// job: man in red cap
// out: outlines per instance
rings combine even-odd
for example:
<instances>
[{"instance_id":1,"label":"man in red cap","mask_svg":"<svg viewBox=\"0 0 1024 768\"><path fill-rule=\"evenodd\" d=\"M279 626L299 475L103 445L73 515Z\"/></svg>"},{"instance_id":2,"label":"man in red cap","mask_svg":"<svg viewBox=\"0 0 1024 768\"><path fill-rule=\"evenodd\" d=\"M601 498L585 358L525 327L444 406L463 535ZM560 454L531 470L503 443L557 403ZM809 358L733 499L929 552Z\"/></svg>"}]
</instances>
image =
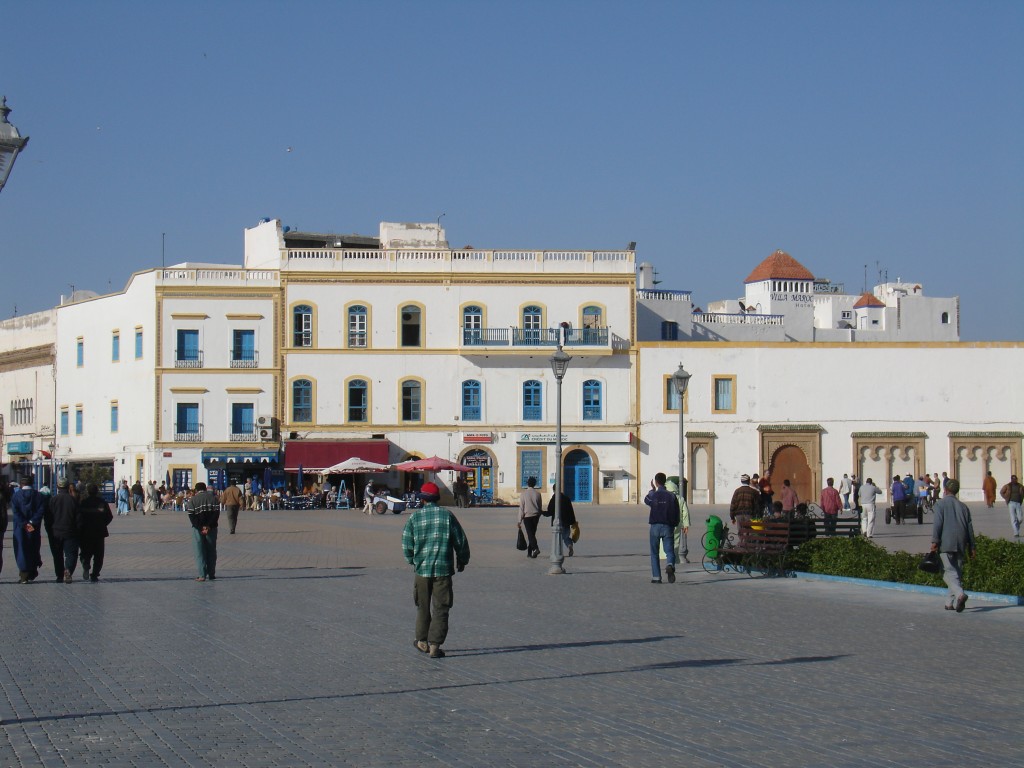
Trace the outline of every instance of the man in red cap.
<instances>
[{"instance_id":1,"label":"man in red cap","mask_svg":"<svg viewBox=\"0 0 1024 768\"><path fill-rule=\"evenodd\" d=\"M448 615L453 602L452 577L456 570L461 573L471 558L468 540L458 520L448 509L438 506L439 490L435 483L427 482L422 485L418 494L424 504L407 519L403 531L403 550L405 558L415 568L414 595L417 612L415 631L415 647L433 658L444 658L442 647L448 632Z\"/></svg>"}]
</instances>

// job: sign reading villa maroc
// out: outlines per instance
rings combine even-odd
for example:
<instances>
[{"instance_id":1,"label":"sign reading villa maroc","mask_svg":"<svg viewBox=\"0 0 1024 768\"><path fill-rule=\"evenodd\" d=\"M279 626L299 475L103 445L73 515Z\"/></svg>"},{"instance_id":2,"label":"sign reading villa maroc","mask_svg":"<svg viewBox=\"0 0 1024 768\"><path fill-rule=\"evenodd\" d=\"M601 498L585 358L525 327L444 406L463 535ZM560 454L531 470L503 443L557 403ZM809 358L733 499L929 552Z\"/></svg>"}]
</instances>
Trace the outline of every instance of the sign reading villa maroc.
<instances>
[{"instance_id":1,"label":"sign reading villa maroc","mask_svg":"<svg viewBox=\"0 0 1024 768\"><path fill-rule=\"evenodd\" d=\"M813 306L813 296L808 294L797 294L775 293L770 293L770 299L774 302L787 302L791 301L798 306Z\"/></svg>"},{"instance_id":2,"label":"sign reading villa maroc","mask_svg":"<svg viewBox=\"0 0 1024 768\"><path fill-rule=\"evenodd\" d=\"M631 432L562 432L561 441L565 443L580 443L585 444L608 443L623 443L627 444L631 442ZM556 442L556 432L525 432L516 434L516 442L523 444L552 444Z\"/></svg>"}]
</instances>

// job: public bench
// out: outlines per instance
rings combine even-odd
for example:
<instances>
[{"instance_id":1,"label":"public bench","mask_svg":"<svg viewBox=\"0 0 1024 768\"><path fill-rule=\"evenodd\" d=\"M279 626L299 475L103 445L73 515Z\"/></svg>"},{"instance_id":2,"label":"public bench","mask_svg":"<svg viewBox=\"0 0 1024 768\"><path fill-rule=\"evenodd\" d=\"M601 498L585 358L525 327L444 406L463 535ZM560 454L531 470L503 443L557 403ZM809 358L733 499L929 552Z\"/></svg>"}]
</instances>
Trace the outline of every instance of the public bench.
<instances>
[{"instance_id":1,"label":"public bench","mask_svg":"<svg viewBox=\"0 0 1024 768\"><path fill-rule=\"evenodd\" d=\"M835 522L834 528L830 530L826 528L826 520L822 519L815 520L816 537L844 537L855 538L861 534L861 518L859 512L856 516L848 517L838 516Z\"/></svg>"},{"instance_id":2,"label":"public bench","mask_svg":"<svg viewBox=\"0 0 1024 768\"><path fill-rule=\"evenodd\" d=\"M721 566L728 566L751 574L756 570L766 574L785 575L785 559L790 543L790 524L785 521L740 521L737 527L735 540L729 545L718 548L718 558Z\"/></svg>"}]
</instances>

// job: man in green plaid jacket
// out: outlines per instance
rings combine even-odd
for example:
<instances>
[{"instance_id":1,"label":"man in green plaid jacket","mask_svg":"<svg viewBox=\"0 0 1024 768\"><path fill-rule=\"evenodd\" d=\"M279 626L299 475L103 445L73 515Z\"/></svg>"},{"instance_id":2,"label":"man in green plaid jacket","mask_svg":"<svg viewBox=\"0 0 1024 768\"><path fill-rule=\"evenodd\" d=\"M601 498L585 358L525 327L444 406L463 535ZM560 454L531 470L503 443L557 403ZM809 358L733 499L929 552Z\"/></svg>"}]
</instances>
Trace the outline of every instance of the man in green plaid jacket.
<instances>
[{"instance_id":1,"label":"man in green plaid jacket","mask_svg":"<svg viewBox=\"0 0 1024 768\"><path fill-rule=\"evenodd\" d=\"M408 518L403 530L403 550L405 559L415 567L414 600L417 607L417 616L415 628L415 647L433 658L444 658L442 647L448 632L448 615L453 602L452 577L455 571L462 572L471 558L468 540L458 520L448 509L438 506L439 490L435 484L429 482L420 487L419 496L425 503Z\"/></svg>"}]
</instances>

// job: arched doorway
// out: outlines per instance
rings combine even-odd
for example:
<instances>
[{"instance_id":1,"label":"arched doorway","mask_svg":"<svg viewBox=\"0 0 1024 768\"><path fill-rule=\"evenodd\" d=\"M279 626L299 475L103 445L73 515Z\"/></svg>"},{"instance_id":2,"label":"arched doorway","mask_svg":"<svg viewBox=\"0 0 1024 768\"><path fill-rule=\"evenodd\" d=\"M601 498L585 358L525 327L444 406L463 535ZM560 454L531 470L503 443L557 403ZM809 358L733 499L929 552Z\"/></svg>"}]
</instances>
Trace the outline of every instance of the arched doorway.
<instances>
[{"instance_id":1,"label":"arched doorway","mask_svg":"<svg viewBox=\"0 0 1024 768\"><path fill-rule=\"evenodd\" d=\"M812 485L812 473L806 455L802 449L794 445L787 445L780 448L772 458L770 469L772 486L777 500L779 498L784 480L788 479L796 492L800 501L804 502L816 499L817 495Z\"/></svg>"},{"instance_id":2,"label":"arched doorway","mask_svg":"<svg viewBox=\"0 0 1024 768\"><path fill-rule=\"evenodd\" d=\"M473 473L466 473L466 480L472 493L478 494L482 501L489 503L493 497L493 462L491 454L482 449L472 449L464 454L460 460L463 465L473 467Z\"/></svg>"},{"instance_id":3,"label":"arched doorway","mask_svg":"<svg viewBox=\"0 0 1024 768\"><path fill-rule=\"evenodd\" d=\"M593 501L593 465L590 455L585 451L577 449L570 452L566 455L564 463L563 486L565 492L573 502L589 503Z\"/></svg>"}]
</instances>

